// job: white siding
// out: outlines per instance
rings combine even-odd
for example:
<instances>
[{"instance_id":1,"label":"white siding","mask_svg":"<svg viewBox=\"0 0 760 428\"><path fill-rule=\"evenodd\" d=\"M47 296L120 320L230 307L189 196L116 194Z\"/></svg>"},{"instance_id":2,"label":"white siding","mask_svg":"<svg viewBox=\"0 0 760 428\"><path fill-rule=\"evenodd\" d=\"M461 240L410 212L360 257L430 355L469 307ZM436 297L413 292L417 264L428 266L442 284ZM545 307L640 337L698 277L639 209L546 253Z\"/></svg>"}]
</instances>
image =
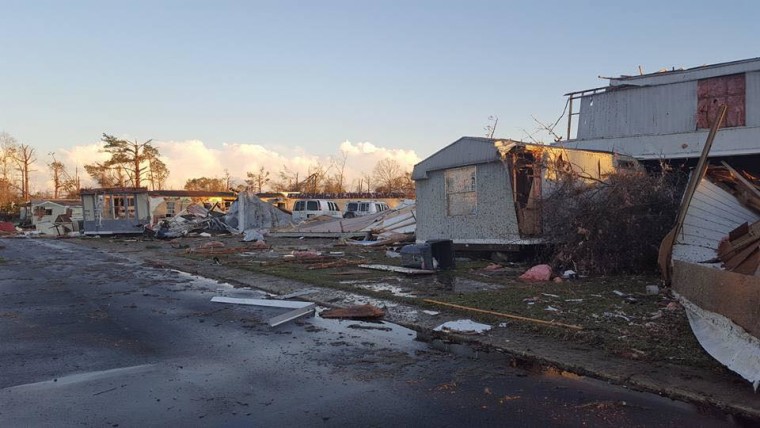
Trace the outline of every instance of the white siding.
<instances>
[{"instance_id":1,"label":"white siding","mask_svg":"<svg viewBox=\"0 0 760 428\"><path fill-rule=\"evenodd\" d=\"M577 139L614 138L626 136L668 134L695 131L697 102L696 90L697 81L650 87L624 89L587 96L582 98L577 134Z\"/></svg>"},{"instance_id":2,"label":"white siding","mask_svg":"<svg viewBox=\"0 0 760 428\"><path fill-rule=\"evenodd\" d=\"M674 259L695 263L702 262L716 258L718 244L722 238L728 236L729 232L745 222L753 222L758 220L759 216L749 210L734 197L706 179L703 179L698 186L685 217L682 233L677 236L673 252Z\"/></svg>"}]
</instances>

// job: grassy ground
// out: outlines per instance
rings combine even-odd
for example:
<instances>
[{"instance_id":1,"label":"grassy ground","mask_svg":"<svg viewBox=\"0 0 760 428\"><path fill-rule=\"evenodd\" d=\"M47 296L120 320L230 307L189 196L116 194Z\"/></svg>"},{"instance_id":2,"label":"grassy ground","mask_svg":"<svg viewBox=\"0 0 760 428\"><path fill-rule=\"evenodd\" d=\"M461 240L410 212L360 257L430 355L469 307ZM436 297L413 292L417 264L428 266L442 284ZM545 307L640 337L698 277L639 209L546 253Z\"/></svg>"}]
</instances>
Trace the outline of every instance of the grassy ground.
<instances>
[{"instance_id":1,"label":"grassy ground","mask_svg":"<svg viewBox=\"0 0 760 428\"><path fill-rule=\"evenodd\" d=\"M672 298L668 289L661 289L660 294L650 295L646 293L646 285L660 285L659 277L653 276L596 277L543 283L523 283L516 279L528 266L504 263L496 273L487 269L491 261L458 257L456 269L429 276L410 276L358 268L358 264L377 264L400 265L400 259L386 256L386 252L397 250L401 247L368 248L342 244L339 240L317 239L282 239L267 240L271 248L221 254L208 254L201 250L185 253L189 249L180 250L187 257L203 261L215 257L219 263L236 268L283 277L321 286L366 294L390 300L409 303L435 309L441 308L422 299L429 299L507 314L581 326L581 331L513 320L461 310L462 315L472 319L494 324L507 322L510 328L556 338L563 341L597 347L624 358L653 361L667 361L697 367L719 370L724 369L703 351L692 334L683 310ZM227 238L225 249L248 247L252 245ZM187 240L189 246L196 246L204 241ZM320 252L321 256L311 257L303 251Z\"/></svg>"}]
</instances>

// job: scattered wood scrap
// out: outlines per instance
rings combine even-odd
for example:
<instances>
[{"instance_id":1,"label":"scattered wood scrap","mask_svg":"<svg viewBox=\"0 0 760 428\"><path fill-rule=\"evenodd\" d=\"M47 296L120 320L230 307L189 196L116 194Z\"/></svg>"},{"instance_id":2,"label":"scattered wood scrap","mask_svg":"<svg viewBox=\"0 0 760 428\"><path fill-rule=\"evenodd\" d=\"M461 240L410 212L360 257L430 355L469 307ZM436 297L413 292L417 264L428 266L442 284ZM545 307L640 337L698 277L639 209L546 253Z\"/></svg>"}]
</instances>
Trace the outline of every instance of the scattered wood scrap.
<instances>
[{"instance_id":1,"label":"scattered wood scrap","mask_svg":"<svg viewBox=\"0 0 760 428\"><path fill-rule=\"evenodd\" d=\"M341 319L378 319L383 317L385 313L382 309L376 307L368 304L363 305L358 305L342 308L338 308L326 310L320 313L320 316L324 318Z\"/></svg>"},{"instance_id":2,"label":"scattered wood scrap","mask_svg":"<svg viewBox=\"0 0 760 428\"><path fill-rule=\"evenodd\" d=\"M729 235L720 242L718 248L718 257L723 263L726 270L742 274L749 275L760 276L760 220L750 225L746 222L729 233Z\"/></svg>"}]
</instances>

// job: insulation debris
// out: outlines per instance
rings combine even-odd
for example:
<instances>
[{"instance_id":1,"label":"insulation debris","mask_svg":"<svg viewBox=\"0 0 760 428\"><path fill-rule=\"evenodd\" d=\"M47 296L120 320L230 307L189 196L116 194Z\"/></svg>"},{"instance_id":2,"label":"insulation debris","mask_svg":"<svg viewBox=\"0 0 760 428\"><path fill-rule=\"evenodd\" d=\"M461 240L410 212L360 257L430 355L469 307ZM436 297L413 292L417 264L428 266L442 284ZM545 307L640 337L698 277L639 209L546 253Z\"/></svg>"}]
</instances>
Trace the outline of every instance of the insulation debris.
<instances>
[{"instance_id":1,"label":"insulation debris","mask_svg":"<svg viewBox=\"0 0 760 428\"><path fill-rule=\"evenodd\" d=\"M468 319L462 319L454 321L449 321L434 328L434 331L440 331L464 334L480 334L490 330L492 328L490 325L478 323Z\"/></svg>"}]
</instances>

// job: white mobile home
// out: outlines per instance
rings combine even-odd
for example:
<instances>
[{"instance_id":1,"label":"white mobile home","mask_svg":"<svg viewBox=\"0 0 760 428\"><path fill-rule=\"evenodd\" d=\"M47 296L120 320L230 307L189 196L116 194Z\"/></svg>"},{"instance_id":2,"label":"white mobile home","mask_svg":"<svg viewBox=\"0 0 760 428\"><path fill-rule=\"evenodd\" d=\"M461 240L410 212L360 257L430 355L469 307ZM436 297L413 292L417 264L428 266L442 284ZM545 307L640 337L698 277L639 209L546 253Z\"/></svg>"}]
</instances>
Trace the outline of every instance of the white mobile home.
<instances>
[{"instance_id":1,"label":"white mobile home","mask_svg":"<svg viewBox=\"0 0 760 428\"><path fill-rule=\"evenodd\" d=\"M542 243L543 224L539 201L551 191L552 182L558 178L558 170L571 170L581 177L600 181L608 174L622 167L634 167L636 163L634 159L605 152L567 149L561 147L476 137L463 137L416 165L412 174L416 187L416 239L420 242L439 239L451 239L457 245L509 247Z\"/></svg>"},{"instance_id":2,"label":"white mobile home","mask_svg":"<svg viewBox=\"0 0 760 428\"><path fill-rule=\"evenodd\" d=\"M48 200L35 200L31 201L31 222L35 229L42 234L57 236L79 231L80 222L83 220L83 210L81 200L57 199L50 199Z\"/></svg>"},{"instance_id":3,"label":"white mobile home","mask_svg":"<svg viewBox=\"0 0 760 428\"><path fill-rule=\"evenodd\" d=\"M702 66L688 69L674 69L649 74L608 78L609 86L569 93L568 137L575 131L575 138L559 143L566 147L582 149L611 151L627 154L641 160L698 158L712 123L721 105L728 106L727 117L712 146L711 157L741 156L760 153L760 58Z\"/></svg>"}]
</instances>

